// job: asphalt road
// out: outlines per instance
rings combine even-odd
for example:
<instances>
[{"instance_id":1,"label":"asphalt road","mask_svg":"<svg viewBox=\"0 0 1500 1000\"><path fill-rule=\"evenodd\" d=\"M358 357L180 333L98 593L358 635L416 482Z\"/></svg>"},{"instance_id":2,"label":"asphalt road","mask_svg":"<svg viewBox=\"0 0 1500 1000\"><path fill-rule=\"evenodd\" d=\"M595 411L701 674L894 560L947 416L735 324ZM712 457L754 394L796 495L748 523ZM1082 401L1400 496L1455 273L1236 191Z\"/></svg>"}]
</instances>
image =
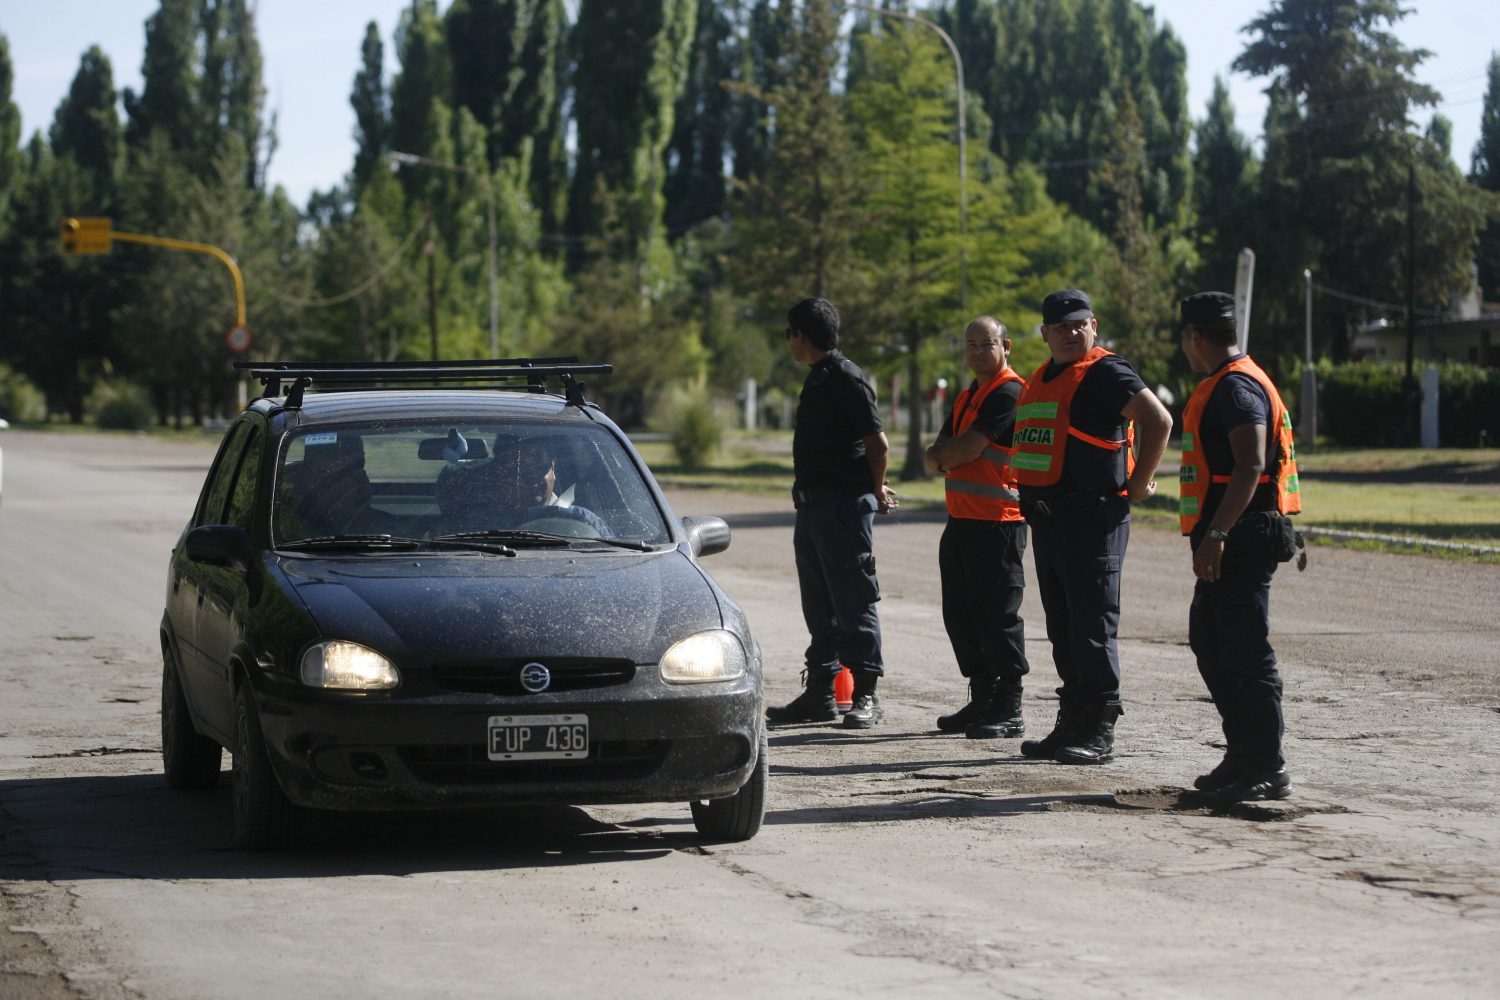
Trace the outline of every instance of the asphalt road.
<instances>
[{"instance_id":1,"label":"asphalt road","mask_svg":"<svg viewBox=\"0 0 1500 1000\"><path fill-rule=\"evenodd\" d=\"M1127 560L1122 634L1126 711L1117 731L1121 757L1103 768L1072 768L1020 759L1016 741L976 742L935 733L931 721L963 696L940 623L935 555L941 519L902 513L879 524L877 544L889 677L882 687L888 724L861 734L826 725L773 730L771 810L760 836L745 845L699 847L685 805L327 819L303 848L272 857L231 851L228 782L208 793L172 792L160 777L157 642L168 552L192 505L213 444L6 431L5 499L0 511L0 997L192 998L877 996L1170 997L1300 995L1491 996L1500 977L1500 678L1500 567L1314 548L1308 572L1281 571L1273 591L1273 631L1287 683L1288 755L1298 794L1285 802L1213 812L1181 796L1193 776L1218 761L1218 730L1184 641L1191 578L1185 541L1164 531L1138 529ZM732 548L706 564L746 608L767 657L769 699L794 695L804 639L791 566L790 509L779 498L680 490L677 513L724 513L735 528ZM1025 605L1033 672L1024 707L1032 733L1045 733L1055 712L1054 678L1034 594Z\"/></svg>"}]
</instances>

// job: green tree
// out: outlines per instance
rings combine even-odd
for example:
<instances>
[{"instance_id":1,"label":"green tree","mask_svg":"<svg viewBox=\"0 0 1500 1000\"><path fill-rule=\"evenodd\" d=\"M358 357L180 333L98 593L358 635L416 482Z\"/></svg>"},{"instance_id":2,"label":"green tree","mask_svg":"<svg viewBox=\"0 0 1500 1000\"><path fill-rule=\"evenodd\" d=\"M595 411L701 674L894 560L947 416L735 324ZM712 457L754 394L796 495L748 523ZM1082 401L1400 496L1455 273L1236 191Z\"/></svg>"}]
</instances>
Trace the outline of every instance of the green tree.
<instances>
[{"instance_id":1,"label":"green tree","mask_svg":"<svg viewBox=\"0 0 1500 1000\"><path fill-rule=\"evenodd\" d=\"M94 180L96 195L87 206L79 206L78 211L108 212L123 149L123 129L116 109L117 93L114 86L110 61L98 46L92 46L85 53L67 94L57 108L49 136L53 152L60 156L68 156Z\"/></svg>"},{"instance_id":2,"label":"green tree","mask_svg":"<svg viewBox=\"0 0 1500 1000\"><path fill-rule=\"evenodd\" d=\"M1470 180L1483 190L1500 193L1500 55L1492 55L1488 70L1488 83L1484 99L1479 139L1472 153ZM1500 298L1500 224L1491 219L1482 233L1477 254L1480 284L1489 299Z\"/></svg>"},{"instance_id":3,"label":"green tree","mask_svg":"<svg viewBox=\"0 0 1500 1000\"><path fill-rule=\"evenodd\" d=\"M367 23L361 49L361 67L355 78L350 98L356 121L356 152L353 168L353 190L357 193L363 190L384 167L384 157L388 151L391 126L390 99L385 87L383 66L384 49L376 21Z\"/></svg>"},{"instance_id":4,"label":"green tree","mask_svg":"<svg viewBox=\"0 0 1500 1000\"><path fill-rule=\"evenodd\" d=\"M667 149L665 196L665 222L669 233L678 234L706 219L720 215L725 209L727 194L723 165L727 151L731 95L722 85L731 76L733 52L733 25L718 0L698 0L697 33L691 50L686 80L674 112L674 130Z\"/></svg>"},{"instance_id":5,"label":"green tree","mask_svg":"<svg viewBox=\"0 0 1500 1000\"><path fill-rule=\"evenodd\" d=\"M199 107L207 128L197 137L198 146L212 155L233 143L243 152L244 181L248 188L263 189L265 169L270 153L262 157L262 146L268 142L273 153L275 143L274 128L268 129L263 119L265 89L262 80L262 60L253 11L246 0L204 0L200 14L202 42Z\"/></svg>"},{"instance_id":6,"label":"green tree","mask_svg":"<svg viewBox=\"0 0 1500 1000\"><path fill-rule=\"evenodd\" d=\"M772 108L776 127L764 171L737 186L737 279L777 318L797 300L809 295L822 296L845 306L857 296L860 280L853 265L852 241L859 227L868 186L859 165L841 93L834 88L840 65L839 12L828 0L809 0L798 13L784 8L783 54L776 74L779 83L767 92L744 88L749 97Z\"/></svg>"},{"instance_id":7,"label":"green tree","mask_svg":"<svg viewBox=\"0 0 1500 1000\"><path fill-rule=\"evenodd\" d=\"M659 235L664 177L663 154L674 125L673 109L686 77L688 52L695 29L696 0L583 0L572 35L574 59L582 69L574 79L574 119L577 131L577 149L568 207L567 234L576 241L601 235L605 199L614 200L629 239L625 242L609 241L617 252L626 252L643 262Z\"/></svg>"},{"instance_id":8,"label":"green tree","mask_svg":"<svg viewBox=\"0 0 1500 1000\"><path fill-rule=\"evenodd\" d=\"M1273 223L1308 236L1314 268L1323 283L1343 293L1387 301L1404 300L1407 206L1405 174L1417 155L1417 139L1409 130L1412 109L1437 102L1437 92L1414 79L1414 70L1429 53L1405 48L1388 28L1407 14L1395 0L1279 0L1246 27L1254 37L1234 63L1235 69L1270 78L1279 100L1267 129L1268 172L1278 188L1269 206L1280 210ZM1325 304L1335 321L1319 328L1331 331L1331 351L1336 360L1347 358L1353 312L1336 299ZM1446 272L1445 257L1470 256L1470 246L1432 247L1431 273ZM1286 299L1299 290L1283 285L1268 291ZM1456 289L1433 288L1443 300ZM1274 142L1276 167L1269 169Z\"/></svg>"},{"instance_id":9,"label":"green tree","mask_svg":"<svg viewBox=\"0 0 1500 1000\"><path fill-rule=\"evenodd\" d=\"M450 76L436 0L412 0L411 5L403 11L397 28L395 40L400 69L392 85L390 145L393 150L443 159L438 150L446 142L451 118L449 111ZM402 179L408 200L415 200L438 182L430 171L402 171Z\"/></svg>"},{"instance_id":10,"label":"green tree","mask_svg":"<svg viewBox=\"0 0 1500 1000\"><path fill-rule=\"evenodd\" d=\"M1232 290L1238 251L1253 243L1254 199L1259 168L1248 140L1236 127L1234 110L1224 80L1217 76L1206 116L1196 127L1193 175L1193 203L1196 220L1197 250L1201 261L1194 283L1194 287Z\"/></svg>"},{"instance_id":11,"label":"green tree","mask_svg":"<svg viewBox=\"0 0 1500 1000\"><path fill-rule=\"evenodd\" d=\"M199 84L196 57L197 25L195 15L196 0L162 0L160 8L147 20L141 94L125 89L124 104L128 120L126 138L132 150L145 146L152 134L160 132L170 149L185 152L204 148L199 143L203 121L198 109Z\"/></svg>"},{"instance_id":12,"label":"green tree","mask_svg":"<svg viewBox=\"0 0 1500 1000\"><path fill-rule=\"evenodd\" d=\"M6 210L12 193L18 182L19 167L20 113L13 100L14 68L10 57L8 39L0 33L0 237L5 233Z\"/></svg>"},{"instance_id":13,"label":"green tree","mask_svg":"<svg viewBox=\"0 0 1500 1000\"><path fill-rule=\"evenodd\" d=\"M1145 214L1142 178L1149 173L1141 167L1146 155L1143 127L1129 92L1122 93L1114 116L1117 131L1101 150L1106 156L1091 175L1114 251L1100 263L1097 307L1102 337L1130 359L1146 380L1159 383L1166 378L1166 365L1176 352L1172 311L1176 271L1168 255L1173 236L1169 227L1159 227Z\"/></svg>"}]
</instances>

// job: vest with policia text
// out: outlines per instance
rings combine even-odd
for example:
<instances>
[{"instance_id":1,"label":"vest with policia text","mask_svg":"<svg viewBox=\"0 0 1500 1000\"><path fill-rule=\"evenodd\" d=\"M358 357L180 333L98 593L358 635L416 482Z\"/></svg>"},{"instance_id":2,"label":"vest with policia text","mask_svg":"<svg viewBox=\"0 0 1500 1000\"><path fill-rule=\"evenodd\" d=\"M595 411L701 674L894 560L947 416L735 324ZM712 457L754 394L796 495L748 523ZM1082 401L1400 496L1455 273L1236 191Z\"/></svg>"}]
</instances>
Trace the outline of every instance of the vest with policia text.
<instances>
[{"instance_id":1,"label":"vest with policia text","mask_svg":"<svg viewBox=\"0 0 1500 1000\"><path fill-rule=\"evenodd\" d=\"M1133 440L1133 425L1128 425L1125 439L1108 440L1085 433L1070 424L1070 411L1072 400L1090 367L1101 359L1114 353L1096 346L1076 361L1063 368L1051 382L1043 381L1049 362L1044 364L1026 381L1017 409L1012 462L1020 485L1030 487L1050 487L1061 481L1068 440L1072 438L1094 447L1109 451L1125 450L1127 479L1134 466L1134 456L1130 446Z\"/></svg>"},{"instance_id":2,"label":"vest with policia text","mask_svg":"<svg viewBox=\"0 0 1500 1000\"><path fill-rule=\"evenodd\" d=\"M1220 485L1229 483L1230 475L1211 473L1198 435L1203 413L1214 390L1226 375L1235 372L1252 377L1266 392L1271 407L1270 422L1276 433L1269 435L1267 472L1258 479L1259 484L1275 483L1275 508L1284 515L1301 512L1300 488L1290 416L1276 387L1262 369L1246 355L1241 355L1202 381L1192 394L1185 408L1183 418L1182 456L1179 474L1180 492L1179 517L1181 534L1189 536L1199 521L1211 484Z\"/></svg>"},{"instance_id":3,"label":"vest with policia text","mask_svg":"<svg viewBox=\"0 0 1500 1000\"><path fill-rule=\"evenodd\" d=\"M1018 488L1010 460L1015 448L1006 448L991 440L976 459L947 470L945 484L947 508L950 515L956 518L997 521L1021 521ZM952 419L952 435L956 438L972 427L984 403L991 393L1007 382L1024 382L1015 371L1006 366L977 388L966 386L955 402Z\"/></svg>"}]
</instances>

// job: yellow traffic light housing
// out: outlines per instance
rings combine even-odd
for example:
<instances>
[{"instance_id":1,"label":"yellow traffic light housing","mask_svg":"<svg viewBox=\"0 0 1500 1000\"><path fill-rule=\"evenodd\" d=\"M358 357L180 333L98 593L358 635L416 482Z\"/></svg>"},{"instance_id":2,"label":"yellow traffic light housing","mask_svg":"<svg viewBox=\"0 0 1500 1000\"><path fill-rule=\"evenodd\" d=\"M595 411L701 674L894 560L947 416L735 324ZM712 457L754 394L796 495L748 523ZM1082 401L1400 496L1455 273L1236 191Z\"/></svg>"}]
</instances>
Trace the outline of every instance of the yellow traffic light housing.
<instances>
[{"instance_id":1,"label":"yellow traffic light housing","mask_svg":"<svg viewBox=\"0 0 1500 1000\"><path fill-rule=\"evenodd\" d=\"M61 231L61 243L63 252L67 254L105 254L111 252L112 242L111 219L107 217L71 217L64 220Z\"/></svg>"}]
</instances>

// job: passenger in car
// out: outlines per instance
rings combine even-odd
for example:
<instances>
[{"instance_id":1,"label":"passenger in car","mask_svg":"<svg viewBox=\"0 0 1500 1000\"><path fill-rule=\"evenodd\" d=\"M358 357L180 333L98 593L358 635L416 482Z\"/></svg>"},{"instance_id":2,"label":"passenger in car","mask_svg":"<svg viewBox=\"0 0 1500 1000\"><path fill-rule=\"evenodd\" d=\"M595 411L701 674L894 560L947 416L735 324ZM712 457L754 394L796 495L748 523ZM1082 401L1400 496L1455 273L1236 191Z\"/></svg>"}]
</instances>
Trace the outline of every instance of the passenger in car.
<instances>
[{"instance_id":1,"label":"passenger in car","mask_svg":"<svg viewBox=\"0 0 1500 1000\"><path fill-rule=\"evenodd\" d=\"M331 534L375 530L368 505L372 494L369 478L365 470L365 457L362 438L357 434L340 432L308 436L301 471L297 478L294 510L310 534Z\"/></svg>"}]
</instances>

